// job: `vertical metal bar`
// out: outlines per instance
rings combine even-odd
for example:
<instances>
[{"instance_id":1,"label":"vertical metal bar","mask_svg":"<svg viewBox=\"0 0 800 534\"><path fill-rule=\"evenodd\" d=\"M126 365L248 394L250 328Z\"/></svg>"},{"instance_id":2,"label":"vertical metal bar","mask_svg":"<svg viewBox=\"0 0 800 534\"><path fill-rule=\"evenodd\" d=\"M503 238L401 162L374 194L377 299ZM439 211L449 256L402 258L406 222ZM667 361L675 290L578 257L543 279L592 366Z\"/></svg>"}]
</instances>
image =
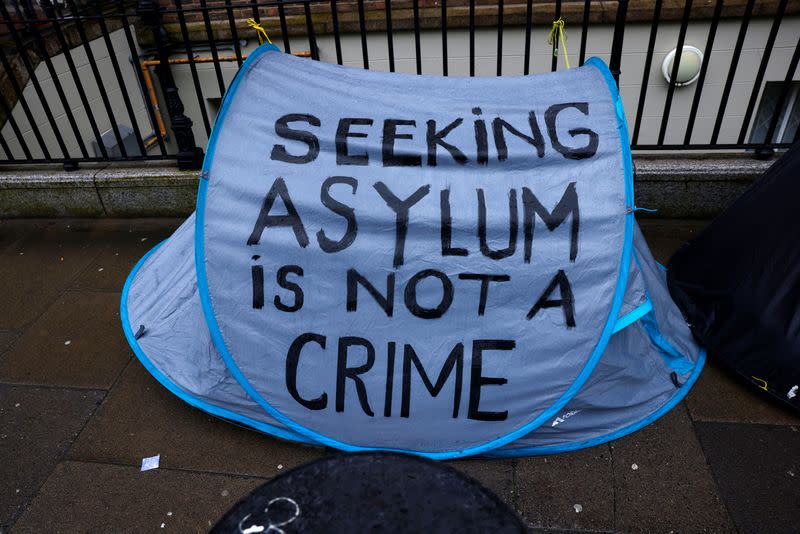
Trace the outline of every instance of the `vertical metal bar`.
<instances>
[{"instance_id":1,"label":"vertical metal bar","mask_svg":"<svg viewBox=\"0 0 800 534\"><path fill-rule=\"evenodd\" d=\"M414 26L415 45L416 61L416 65L417 75L422 74L421 52L420 31L419 8L419 0L413 0L412 2Z\"/></svg>"},{"instance_id":2,"label":"vertical metal bar","mask_svg":"<svg viewBox=\"0 0 800 534\"><path fill-rule=\"evenodd\" d=\"M781 116L781 111L789 94L797 67L800 60L800 40L798 40L785 77L780 95L765 138L765 143L773 143L772 139L775 134L779 120Z\"/></svg>"},{"instance_id":3,"label":"vertical metal bar","mask_svg":"<svg viewBox=\"0 0 800 534\"><path fill-rule=\"evenodd\" d=\"M256 22L256 23L260 24L261 21L259 11L258 4L258 0L250 0L253 18Z\"/></svg>"},{"instance_id":4,"label":"vertical metal bar","mask_svg":"<svg viewBox=\"0 0 800 534\"><path fill-rule=\"evenodd\" d=\"M20 20L22 20L26 19L26 17L21 10L20 1L25 1L23 0L18 0L10 2L12 3L10 4L14 7L16 14Z\"/></svg>"},{"instance_id":5,"label":"vertical metal bar","mask_svg":"<svg viewBox=\"0 0 800 534\"><path fill-rule=\"evenodd\" d=\"M0 146L3 150L6 156L5 160L12 162L17 161L13 154L9 146L1 134L0 135Z\"/></svg>"},{"instance_id":6,"label":"vertical metal bar","mask_svg":"<svg viewBox=\"0 0 800 534\"><path fill-rule=\"evenodd\" d=\"M504 15L504 0L498 0L497 8L498 10L498 20L497 43L497 61L496 76L502 76L502 61L503 45Z\"/></svg>"},{"instance_id":7,"label":"vertical metal bar","mask_svg":"<svg viewBox=\"0 0 800 534\"><path fill-rule=\"evenodd\" d=\"M337 62L340 66L343 63L342 54L341 40L339 26L338 15L338 11L337 0L331 0L331 9L333 29L335 46L336 52ZM390 44L391 42L391 36L390 38Z\"/></svg>"},{"instance_id":8,"label":"vertical metal bar","mask_svg":"<svg viewBox=\"0 0 800 534\"><path fill-rule=\"evenodd\" d=\"M26 159L31 160L33 159L32 155L25 141L16 121L13 116L12 111L9 107L4 97L0 93L0 106L16 137L20 144Z\"/></svg>"},{"instance_id":9,"label":"vertical metal bar","mask_svg":"<svg viewBox=\"0 0 800 534\"><path fill-rule=\"evenodd\" d=\"M312 60L319 60L318 47L315 32L311 10L310 6L310 2L306 1L304 4L304 12L307 28L307 32Z\"/></svg>"},{"instance_id":10,"label":"vertical metal bar","mask_svg":"<svg viewBox=\"0 0 800 534\"><path fill-rule=\"evenodd\" d=\"M219 60L218 52L216 44L216 40L213 34L210 18L209 11L206 4L206 0L199 0L203 18L206 34L209 44L218 85L220 93L220 97L224 96L226 88Z\"/></svg>"},{"instance_id":11,"label":"vertical metal bar","mask_svg":"<svg viewBox=\"0 0 800 534\"><path fill-rule=\"evenodd\" d=\"M75 26L77 30L86 55L88 63L92 72L103 102L104 108L111 124L111 129L113 133L122 158L127 158L127 152L123 144L117 121L95 59L95 57L84 29L82 17L74 0L67 0L71 12L76 22ZM104 146L100 149L104 157L108 157L105 147Z\"/></svg>"},{"instance_id":12,"label":"vertical metal bar","mask_svg":"<svg viewBox=\"0 0 800 534\"><path fill-rule=\"evenodd\" d=\"M99 3L95 3L95 11L98 17L98 21L105 44L108 51L113 70L122 95L123 101L133 129L138 147L142 156L146 155L146 149L143 143L143 139L126 87L122 74L104 17Z\"/></svg>"},{"instance_id":13,"label":"vertical metal bar","mask_svg":"<svg viewBox=\"0 0 800 534\"><path fill-rule=\"evenodd\" d=\"M184 114L184 107L169 66L170 43L166 31L161 22L161 15L158 5L152 0L139 0L137 12L144 26L150 28L160 64L156 67L160 86L165 99L172 129L178 149L178 164L180 169L197 169L201 167L204 154L202 148L197 147L192 130L193 121Z\"/></svg>"},{"instance_id":14,"label":"vertical metal bar","mask_svg":"<svg viewBox=\"0 0 800 534\"><path fill-rule=\"evenodd\" d=\"M70 156L54 118L48 102L44 95L40 84L35 74L35 70L32 66L27 55L27 47L24 46L12 20L5 6L4 2L0 2L0 13L5 21L17 48L18 53L29 75L29 79L33 86L40 101L47 119L62 153L64 158L70 158ZM9 79L14 79L13 70L7 67L9 75ZM32 122L32 126L35 126L35 122Z\"/></svg>"},{"instance_id":15,"label":"vertical metal bar","mask_svg":"<svg viewBox=\"0 0 800 534\"><path fill-rule=\"evenodd\" d=\"M205 100L199 78L196 65L194 59L194 55L183 11L181 0L173 0L176 8L178 21L181 31L182 38L194 86L201 115L207 136L210 136L211 128L205 104Z\"/></svg>"},{"instance_id":16,"label":"vertical metal bar","mask_svg":"<svg viewBox=\"0 0 800 534\"><path fill-rule=\"evenodd\" d=\"M256 22L260 24L260 17L258 5L257 0L250 0L253 18Z\"/></svg>"},{"instance_id":17,"label":"vertical metal bar","mask_svg":"<svg viewBox=\"0 0 800 534\"><path fill-rule=\"evenodd\" d=\"M761 87L763 79L780 26L787 4L787 0L781 0L778 5L773 22L764 50L761 62L755 79L753 88L744 117L738 140L738 144L743 144Z\"/></svg>"},{"instance_id":18,"label":"vertical metal bar","mask_svg":"<svg viewBox=\"0 0 800 534\"><path fill-rule=\"evenodd\" d=\"M448 76L448 59L447 36L447 0L441 0L441 23L442 41L443 63L442 67L444 76Z\"/></svg>"},{"instance_id":19,"label":"vertical metal bar","mask_svg":"<svg viewBox=\"0 0 800 534\"><path fill-rule=\"evenodd\" d=\"M615 23L609 67L610 70L618 88L621 71L621 62L628 5L628 0L619 0L616 15ZM651 47L650 52L653 52Z\"/></svg>"},{"instance_id":20,"label":"vertical metal bar","mask_svg":"<svg viewBox=\"0 0 800 534\"><path fill-rule=\"evenodd\" d=\"M692 134L700 101L711 56L716 33L720 18L724 0L717 0L712 18L706 43L704 50L704 56L696 86L683 143L686 145L690 144Z\"/></svg>"},{"instance_id":21,"label":"vertical metal bar","mask_svg":"<svg viewBox=\"0 0 800 534\"><path fill-rule=\"evenodd\" d=\"M662 0L655 0L654 12L648 44L639 98L637 107L637 111L632 139L632 145L638 144L639 135L646 96L649 76L653 58L656 38L659 24L662 5Z\"/></svg>"},{"instance_id":22,"label":"vertical metal bar","mask_svg":"<svg viewBox=\"0 0 800 534\"><path fill-rule=\"evenodd\" d=\"M259 25L261 22L257 0L250 0L253 18Z\"/></svg>"},{"instance_id":23,"label":"vertical metal bar","mask_svg":"<svg viewBox=\"0 0 800 534\"><path fill-rule=\"evenodd\" d=\"M239 41L238 32L232 6L231 0L225 0L226 13L228 18L230 31L238 66L241 67L243 61L242 58L241 47Z\"/></svg>"},{"instance_id":24,"label":"vertical metal bar","mask_svg":"<svg viewBox=\"0 0 800 534\"><path fill-rule=\"evenodd\" d=\"M100 150L104 158L107 158L107 153L98 128L92 109L90 105L80 76L75 65L70 48L66 40L59 24L53 24L52 26L69 69L79 95L80 100L86 114L93 134ZM50 0L43 0L42 5L48 18L55 18L55 9Z\"/></svg>"},{"instance_id":25,"label":"vertical metal bar","mask_svg":"<svg viewBox=\"0 0 800 534\"><path fill-rule=\"evenodd\" d=\"M2 106L6 117L11 124L17 138L19 139L21 146L27 149L25 142L19 130L10 110L1 94L0 95L0 102L2 102ZM0 132L0 144L5 152L7 161L17 161L7 143ZM12 71L6 70L8 78L13 78L14 75ZM27 159L31 160L30 154L26 151ZM19 13L19 8L15 6L18 13Z\"/></svg>"},{"instance_id":26,"label":"vertical metal bar","mask_svg":"<svg viewBox=\"0 0 800 534\"><path fill-rule=\"evenodd\" d=\"M585 0L584 5L583 19L582 23L581 38L581 42L579 60L579 65L583 65L585 61L587 42L588 29L589 23L590 9L591 0Z\"/></svg>"},{"instance_id":27,"label":"vertical metal bar","mask_svg":"<svg viewBox=\"0 0 800 534\"><path fill-rule=\"evenodd\" d=\"M665 136L675 89L677 83L676 78L679 71L680 62L690 15L691 15L692 0L686 0L685 6L676 47L676 52L673 61L673 67L670 76L661 122L657 143L659 145L663 144Z\"/></svg>"},{"instance_id":28,"label":"vertical metal bar","mask_svg":"<svg viewBox=\"0 0 800 534\"><path fill-rule=\"evenodd\" d=\"M475 76L475 0L469 0L469 54L470 76Z\"/></svg>"},{"instance_id":29,"label":"vertical metal bar","mask_svg":"<svg viewBox=\"0 0 800 534\"><path fill-rule=\"evenodd\" d=\"M558 63L558 59L557 52L559 44L558 36L554 34L552 46L551 71L553 72L557 70ZM556 0L555 7L555 13L554 20L558 20L561 16L561 0Z\"/></svg>"},{"instance_id":30,"label":"vertical metal bar","mask_svg":"<svg viewBox=\"0 0 800 534\"><path fill-rule=\"evenodd\" d=\"M282 35L284 44L284 53L291 53L290 41L289 40L288 28L285 11L284 0L279 0L278 6L278 10Z\"/></svg>"},{"instance_id":31,"label":"vertical metal bar","mask_svg":"<svg viewBox=\"0 0 800 534\"><path fill-rule=\"evenodd\" d=\"M361 43L363 63L364 69L369 69L369 60L368 53L366 29L364 5L364 0L358 0L357 2Z\"/></svg>"},{"instance_id":32,"label":"vertical metal bar","mask_svg":"<svg viewBox=\"0 0 800 534\"><path fill-rule=\"evenodd\" d=\"M166 156L166 148L158 123L153 105L150 99L147 95L147 91L139 56L131 33L128 20L125 14L125 8L123 0L116 0L116 4L122 15L122 24L131 55L132 60L135 64L134 70L136 72L140 87L145 95L143 99L144 100L150 121L153 126L154 133L162 156ZM101 141L97 141L99 142L104 152L104 157L106 157L104 148Z\"/></svg>"},{"instance_id":33,"label":"vertical metal bar","mask_svg":"<svg viewBox=\"0 0 800 534\"><path fill-rule=\"evenodd\" d=\"M24 20L27 18L22 12L19 1L14 1L16 2L12 2L15 11L20 20ZM75 170L79 165L74 161L71 160L64 163L64 170ZM38 130L38 125L31 121L31 127L36 133ZM53 135L57 135L56 131Z\"/></svg>"},{"instance_id":34,"label":"vertical metal bar","mask_svg":"<svg viewBox=\"0 0 800 534\"><path fill-rule=\"evenodd\" d=\"M718 138L730 94L731 88L738 64L745 37L755 2L755 0L748 0L742 20L728 74L721 99L710 142L713 145L717 143Z\"/></svg>"},{"instance_id":35,"label":"vertical metal bar","mask_svg":"<svg viewBox=\"0 0 800 534\"><path fill-rule=\"evenodd\" d=\"M0 46L0 60L6 72L10 74L8 78L19 103L23 110L45 158L50 159L51 157L37 124L35 121L22 91L15 76L10 73L14 72L11 67L4 51ZM6 114L9 117L11 117L10 109Z\"/></svg>"},{"instance_id":36,"label":"vertical metal bar","mask_svg":"<svg viewBox=\"0 0 800 534\"><path fill-rule=\"evenodd\" d=\"M390 72L395 72L395 63L393 39L393 28L392 15L391 0L384 0L385 8L385 14L387 29L387 41L389 62Z\"/></svg>"},{"instance_id":37,"label":"vertical metal bar","mask_svg":"<svg viewBox=\"0 0 800 534\"><path fill-rule=\"evenodd\" d=\"M528 75L530 73L531 43L531 39L533 16L532 10L533 12L532 0L527 0L526 11L525 37L524 52L524 64L523 71L524 75Z\"/></svg>"},{"instance_id":38,"label":"vertical metal bar","mask_svg":"<svg viewBox=\"0 0 800 534\"><path fill-rule=\"evenodd\" d=\"M64 110L71 129L80 151L84 158L89 158L87 150L73 113L68 102L58 75L53 65L48 51L45 45L38 27L38 23L28 23L28 26L38 49L39 49L39 54L49 73L61 105ZM26 17L33 20L37 18L37 14L34 11L31 5L23 4ZM56 26L60 23L55 20L53 25Z\"/></svg>"}]
</instances>

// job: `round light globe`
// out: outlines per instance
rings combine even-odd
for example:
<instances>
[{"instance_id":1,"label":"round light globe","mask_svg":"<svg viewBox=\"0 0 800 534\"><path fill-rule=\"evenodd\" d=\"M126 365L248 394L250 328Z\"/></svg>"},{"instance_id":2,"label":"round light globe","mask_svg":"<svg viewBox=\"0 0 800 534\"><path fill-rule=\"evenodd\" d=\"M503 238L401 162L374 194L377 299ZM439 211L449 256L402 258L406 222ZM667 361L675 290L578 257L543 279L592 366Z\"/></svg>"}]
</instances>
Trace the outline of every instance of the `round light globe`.
<instances>
[{"instance_id":1,"label":"round light globe","mask_svg":"<svg viewBox=\"0 0 800 534\"><path fill-rule=\"evenodd\" d=\"M704 54L698 48L688 45L684 45L675 82L676 87L681 87L689 85L695 82L699 77ZM674 49L667 54L662 63L662 75L669 84L674 64L674 60L677 49Z\"/></svg>"}]
</instances>

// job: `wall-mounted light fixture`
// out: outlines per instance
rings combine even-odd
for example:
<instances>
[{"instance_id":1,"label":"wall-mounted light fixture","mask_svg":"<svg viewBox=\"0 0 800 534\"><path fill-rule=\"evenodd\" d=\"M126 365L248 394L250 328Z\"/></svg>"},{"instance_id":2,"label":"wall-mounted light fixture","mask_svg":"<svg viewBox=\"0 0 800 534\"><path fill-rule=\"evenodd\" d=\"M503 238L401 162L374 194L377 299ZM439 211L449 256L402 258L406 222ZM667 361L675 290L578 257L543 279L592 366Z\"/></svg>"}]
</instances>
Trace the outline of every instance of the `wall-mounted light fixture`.
<instances>
[{"instance_id":1,"label":"wall-mounted light fixture","mask_svg":"<svg viewBox=\"0 0 800 534\"><path fill-rule=\"evenodd\" d=\"M695 82L699 78L703 57L702 52L696 47L689 45L684 45L676 78L676 87L680 87L687 86ZM677 49L674 49L667 54L662 63L662 75L669 84L672 72Z\"/></svg>"}]
</instances>

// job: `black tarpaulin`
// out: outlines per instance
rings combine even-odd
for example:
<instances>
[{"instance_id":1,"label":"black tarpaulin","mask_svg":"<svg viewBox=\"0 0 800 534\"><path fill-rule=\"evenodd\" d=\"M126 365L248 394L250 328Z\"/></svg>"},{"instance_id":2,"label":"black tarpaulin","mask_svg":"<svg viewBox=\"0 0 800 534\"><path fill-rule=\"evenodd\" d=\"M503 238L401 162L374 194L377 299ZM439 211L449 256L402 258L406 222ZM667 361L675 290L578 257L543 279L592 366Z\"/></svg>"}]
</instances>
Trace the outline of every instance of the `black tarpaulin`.
<instances>
[{"instance_id":1,"label":"black tarpaulin","mask_svg":"<svg viewBox=\"0 0 800 534\"><path fill-rule=\"evenodd\" d=\"M671 294L684 313L696 337L708 350L711 356L762 389L800 410L800 236L800 143L795 143L780 159L727 210L697 237L678 251L669 263L668 280Z\"/></svg>"}]
</instances>

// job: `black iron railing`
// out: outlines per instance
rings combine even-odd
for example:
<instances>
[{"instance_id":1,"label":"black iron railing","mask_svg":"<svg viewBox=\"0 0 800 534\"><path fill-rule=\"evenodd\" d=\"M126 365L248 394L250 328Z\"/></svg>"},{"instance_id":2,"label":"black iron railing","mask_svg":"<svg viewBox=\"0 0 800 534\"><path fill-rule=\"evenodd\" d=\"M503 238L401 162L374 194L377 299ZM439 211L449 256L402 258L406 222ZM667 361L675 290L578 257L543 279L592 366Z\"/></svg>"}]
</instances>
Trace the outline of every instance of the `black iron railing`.
<instances>
[{"instance_id":1,"label":"black iron railing","mask_svg":"<svg viewBox=\"0 0 800 534\"><path fill-rule=\"evenodd\" d=\"M359 46L359 64L371 69L370 48L379 38L387 51L381 67L399 71L396 49L400 33L412 38L414 71L422 75L426 58L422 36L427 32L440 32L441 65L437 74L453 74L454 50L450 37L457 31L465 35L469 51L458 57L468 62L468 75L477 75L476 61L487 55L485 47L477 54L476 33L496 30L496 48L491 51L497 76L508 74L506 33L511 29L524 35L520 74L532 73L534 49L543 45L533 39L534 31L544 31L566 12L573 35L579 27L578 64L585 62L593 24L613 25L611 48L605 53L616 79L635 85L639 80L627 80L622 68L626 25L632 24L628 0L616 1L614 13L608 13L608 3L584 1L542 3L538 0L498 0L490 5L474 0L377 0L283 0L107 0L14 0L0 3L0 164L61 163L69 170L84 162L174 160L183 168L197 168L203 159L202 139L196 143L196 131L210 133L214 118L207 101L210 94L222 96L231 77L223 67L234 62L240 67L247 54L244 38L252 42L256 36L243 22L250 17L265 25L287 54L303 42L302 56L350 64L344 42L353 33ZM654 142L641 140L647 103L654 99L651 90L657 37L665 25L663 0L655 0L651 13L637 5L636 24L650 23L638 100L625 104L636 109L631 125L634 150L752 150L761 155L790 146L799 135L787 136L784 126L790 101L798 95L795 79L800 53L800 35L778 91L770 91L773 100L766 121L759 105L770 60L782 24L792 13L787 13L788 0L738 3L739 12L727 11L723 0L702 7L707 37L686 123L679 142L668 139L682 54L675 54ZM720 141L748 32L756 15L771 21L769 31L757 36L763 50L735 141ZM700 140L695 132L710 65L720 55L714 47L722 19L739 27L709 137ZM671 5L670 24L679 24L675 48L682 51L690 24L697 23L698 6L687 0L678 13ZM190 83L177 84L174 71L188 66ZM560 66L554 39L551 71ZM753 134L753 121L758 114L762 125L760 135ZM329 57L321 57L320 40L327 39ZM210 62L214 75L201 77L201 68Z\"/></svg>"}]
</instances>

